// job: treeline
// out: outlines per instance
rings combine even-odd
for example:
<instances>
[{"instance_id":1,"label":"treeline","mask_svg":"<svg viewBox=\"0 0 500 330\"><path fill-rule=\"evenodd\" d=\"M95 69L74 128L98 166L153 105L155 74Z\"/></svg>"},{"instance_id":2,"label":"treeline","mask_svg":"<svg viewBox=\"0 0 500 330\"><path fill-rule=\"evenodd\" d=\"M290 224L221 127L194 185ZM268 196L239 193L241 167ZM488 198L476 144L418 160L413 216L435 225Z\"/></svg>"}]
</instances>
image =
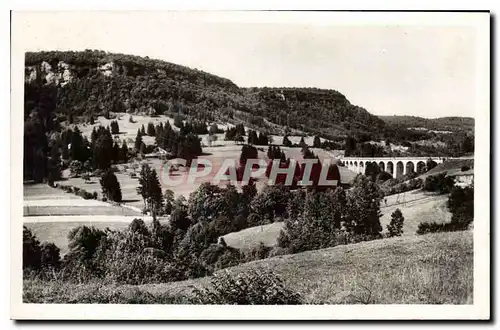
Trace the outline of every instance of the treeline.
<instances>
[{"instance_id":1,"label":"treeline","mask_svg":"<svg viewBox=\"0 0 500 330\"><path fill-rule=\"evenodd\" d=\"M391 126L399 126L405 128L424 128L428 130L460 132L468 131L470 132L474 132L474 128L475 122L474 118L466 117L446 117L431 119L413 116L378 116Z\"/></svg>"},{"instance_id":2,"label":"treeline","mask_svg":"<svg viewBox=\"0 0 500 330\"><path fill-rule=\"evenodd\" d=\"M155 142L156 146L162 148L170 153L169 158L179 158L186 159L188 166L192 160L202 154L202 149L200 139L196 134L203 129L200 128L204 126L206 132L206 124L201 122L189 122L178 124L179 131L174 130L167 120L164 125L163 121L156 125L152 123L148 123L147 135L155 137ZM143 154L153 151L154 147L147 148L142 138L146 134L146 130L143 125L142 127L138 129L134 145L136 152Z\"/></svg>"}]
</instances>

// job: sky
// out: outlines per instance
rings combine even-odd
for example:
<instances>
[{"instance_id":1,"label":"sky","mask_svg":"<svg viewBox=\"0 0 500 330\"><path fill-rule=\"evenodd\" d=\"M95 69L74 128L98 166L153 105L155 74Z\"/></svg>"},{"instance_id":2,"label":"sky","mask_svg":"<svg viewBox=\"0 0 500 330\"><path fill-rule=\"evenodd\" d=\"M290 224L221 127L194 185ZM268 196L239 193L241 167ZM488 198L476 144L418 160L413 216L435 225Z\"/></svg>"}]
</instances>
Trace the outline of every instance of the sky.
<instances>
[{"instance_id":1,"label":"sky","mask_svg":"<svg viewBox=\"0 0 500 330\"><path fill-rule=\"evenodd\" d=\"M253 13L105 12L32 12L12 15L24 47L27 51L52 50L75 50L94 49L145 56L196 68L231 80L241 87L261 86L278 87L314 87L337 90L346 96L351 103L360 106L377 115L411 115L431 118L449 116L463 116L474 117L477 49L476 44L477 31L472 26L456 24L403 24L388 17L376 21L348 20L341 16L330 17L325 13L296 13L290 16L279 13Z\"/></svg>"}]
</instances>

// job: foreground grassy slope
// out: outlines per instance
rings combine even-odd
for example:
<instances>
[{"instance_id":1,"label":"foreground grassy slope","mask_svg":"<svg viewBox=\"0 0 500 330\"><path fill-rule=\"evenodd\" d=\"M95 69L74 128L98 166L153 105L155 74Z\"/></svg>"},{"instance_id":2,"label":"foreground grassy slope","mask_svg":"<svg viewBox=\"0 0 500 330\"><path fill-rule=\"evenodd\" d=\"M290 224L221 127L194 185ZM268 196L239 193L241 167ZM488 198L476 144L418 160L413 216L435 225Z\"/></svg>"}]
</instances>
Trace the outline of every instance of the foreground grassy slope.
<instances>
[{"instance_id":1,"label":"foreground grassy slope","mask_svg":"<svg viewBox=\"0 0 500 330\"><path fill-rule=\"evenodd\" d=\"M370 303L379 304L473 304L473 233L470 231L434 234L420 236L379 240L271 258L240 265L223 271L235 273L244 272L250 269L271 269L282 277L286 285L302 294L307 303L348 304ZM210 277L193 280L162 284L135 286L117 286L101 284L73 285L55 282L24 281L23 299L27 302L61 302L98 301L105 302L139 302L158 303L179 302L190 296L194 287L202 287L208 285Z\"/></svg>"}]
</instances>

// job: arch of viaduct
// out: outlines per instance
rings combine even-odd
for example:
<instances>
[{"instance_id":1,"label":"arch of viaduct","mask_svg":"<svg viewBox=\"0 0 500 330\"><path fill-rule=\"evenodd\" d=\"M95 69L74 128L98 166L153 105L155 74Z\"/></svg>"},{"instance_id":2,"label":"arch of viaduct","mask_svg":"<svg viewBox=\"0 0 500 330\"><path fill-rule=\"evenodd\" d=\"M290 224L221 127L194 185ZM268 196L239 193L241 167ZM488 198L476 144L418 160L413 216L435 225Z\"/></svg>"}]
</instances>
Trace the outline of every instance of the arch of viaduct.
<instances>
[{"instance_id":1,"label":"arch of viaduct","mask_svg":"<svg viewBox=\"0 0 500 330\"><path fill-rule=\"evenodd\" d=\"M427 160L431 159L438 164L439 164L446 160L444 158L420 157L373 157L375 158L367 157L345 157L340 159L340 162L347 168L357 173L365 173L365 168L368 163L375 163L381 170L389 173L395 178L413 172L419 172L425 169Z\"/></svg>"}]
</instances>

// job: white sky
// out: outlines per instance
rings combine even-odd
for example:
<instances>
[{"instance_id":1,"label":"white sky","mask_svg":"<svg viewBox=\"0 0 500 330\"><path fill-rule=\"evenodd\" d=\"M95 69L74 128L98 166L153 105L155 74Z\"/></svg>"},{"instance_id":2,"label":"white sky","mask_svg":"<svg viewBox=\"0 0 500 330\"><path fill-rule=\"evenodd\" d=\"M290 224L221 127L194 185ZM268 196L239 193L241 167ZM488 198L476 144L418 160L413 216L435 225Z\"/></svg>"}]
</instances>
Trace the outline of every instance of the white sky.
<instances>
[{"instance_id":1,"label":"white sky","mask_svg":"<svg viewBox=\"0 0 500 330\"><path fill-rule=\"evenodd\" d=\"M224 15L219 13L87 12L54 12L13 14L14 22L18 17L26 50L76 50L93 49L147 56L199 69L230 79L240 87L263 86L314 87L338 90L352 102L377 115L413 115L425 117L460 116L474 117L476 79L475 64L477 59L475 43L476 32L473 27L462 25L447 26L438 23L428 24L397 25L389 19L397 14L393 13L383 19L384 24L345 20L340 16L331 17L324 13L294 14L289 17L281 13L233 13Z\"/></svg>"}]
</instances>

